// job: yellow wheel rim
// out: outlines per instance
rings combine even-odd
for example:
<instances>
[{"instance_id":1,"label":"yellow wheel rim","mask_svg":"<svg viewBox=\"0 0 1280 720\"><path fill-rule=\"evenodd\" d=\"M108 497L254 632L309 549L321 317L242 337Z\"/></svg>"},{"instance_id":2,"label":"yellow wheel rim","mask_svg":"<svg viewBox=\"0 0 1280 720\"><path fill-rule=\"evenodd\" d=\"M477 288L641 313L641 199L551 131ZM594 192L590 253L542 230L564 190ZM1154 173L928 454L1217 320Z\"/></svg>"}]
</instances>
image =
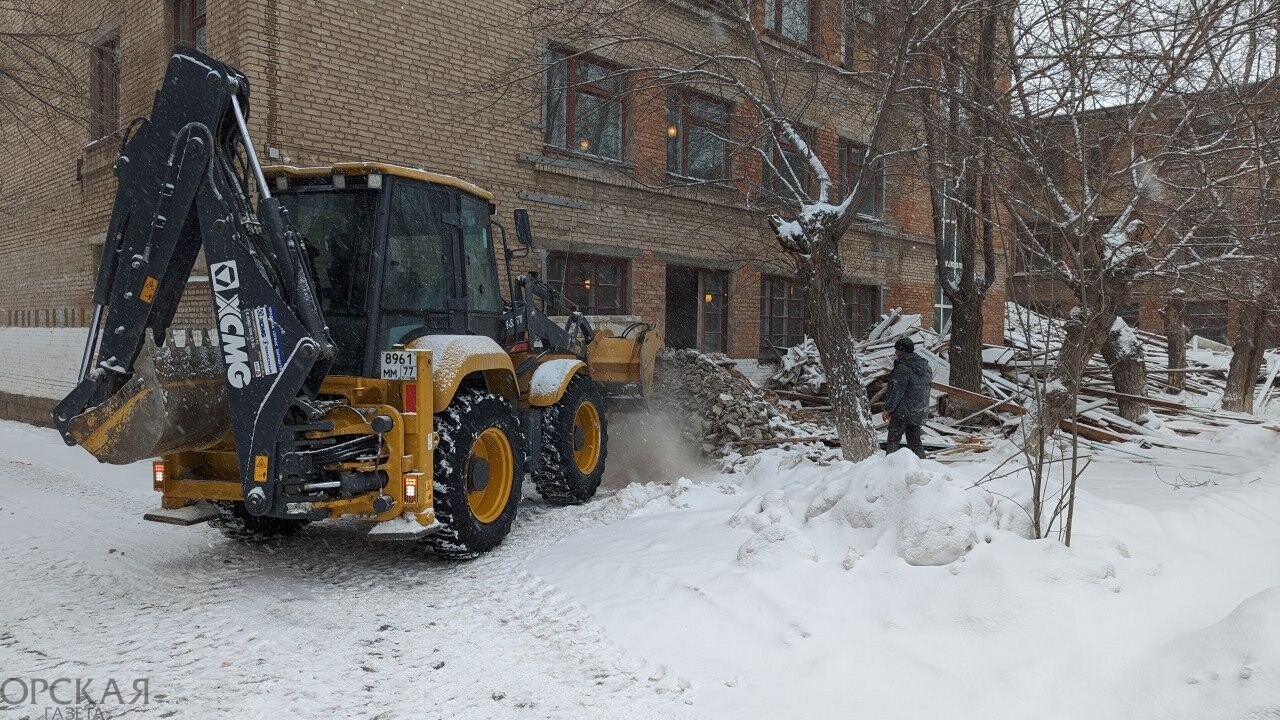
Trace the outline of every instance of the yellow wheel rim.
<instances>
[{"instance_id":1,"label":"yellow wheel rim","mask_svg":"<svg viewBox=\"0 0 1280 720\"><path fill-rule=\"evenodd\" d=\"M510 441L504 432L497 428L491 427L482 431L473 444L466 477L469 507L476 520L486 524L495 521L505 509L513 486L514 468L514 456ZM488 473L487 482L482 483L482 489L475 490L472 473L476 471L477 459L487 464Z\"/></svg>"},{"instance_id":2,"label":"yellow wheel rim","mask_svg":"<svg viewBox=\"0 0 1280 720\"><path fill-rule=\"evenodd\" d=\"M576 411L573 430L574 446L578 445L577 439L582 432L582 442L580 447L575 447L574 454L575 463L579 471L585 475L589 475L595 470L600 458L602 439L600 413L592 402L583 402Z\"/></svg>"}]
</instances>

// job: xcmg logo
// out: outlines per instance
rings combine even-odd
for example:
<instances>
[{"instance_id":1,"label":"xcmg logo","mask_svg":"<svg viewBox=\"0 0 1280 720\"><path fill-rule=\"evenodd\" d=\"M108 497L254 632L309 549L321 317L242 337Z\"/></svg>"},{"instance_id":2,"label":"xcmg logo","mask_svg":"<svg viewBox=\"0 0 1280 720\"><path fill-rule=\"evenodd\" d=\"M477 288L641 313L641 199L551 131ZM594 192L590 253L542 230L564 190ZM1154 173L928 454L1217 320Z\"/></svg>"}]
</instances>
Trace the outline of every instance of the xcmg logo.
<instances>
[{"instance_id":1,"label":"xcmg logo","mask_svg":"<svg viewBox=\"0 0 1280 720\"><path fill-rule=\"evenodd\" d=\"M218 327L226 365L228 382L235 388L243 388L252 378L248 362L244 323L240 308L240 299L238 293L229 293L239 287L238 267L234 260L212 264L210 270L217 307Z\"/></svg>"}]
</instances>

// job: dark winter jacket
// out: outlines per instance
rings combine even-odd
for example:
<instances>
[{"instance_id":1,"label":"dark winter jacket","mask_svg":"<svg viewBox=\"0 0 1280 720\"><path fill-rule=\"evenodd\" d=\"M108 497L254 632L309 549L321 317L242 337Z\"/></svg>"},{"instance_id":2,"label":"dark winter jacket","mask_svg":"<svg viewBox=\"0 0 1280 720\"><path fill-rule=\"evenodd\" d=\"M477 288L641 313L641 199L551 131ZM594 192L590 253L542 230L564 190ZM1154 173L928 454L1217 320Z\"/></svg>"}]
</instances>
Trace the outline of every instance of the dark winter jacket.
<instances>
[{"instance_id":1,"label":"dark winter jacket","mask_svg":"<svg viewBox=\"0 0 1280 720\"><path fill-rule=\"evenodd\" d=\"M930 397L930 387L933 377L932 370L925 358L915 353L911 353L896 361L889 382L889 387L884 407L894 419L913 424L921 424L927 419Z\"/></svg>"}]
</instances>

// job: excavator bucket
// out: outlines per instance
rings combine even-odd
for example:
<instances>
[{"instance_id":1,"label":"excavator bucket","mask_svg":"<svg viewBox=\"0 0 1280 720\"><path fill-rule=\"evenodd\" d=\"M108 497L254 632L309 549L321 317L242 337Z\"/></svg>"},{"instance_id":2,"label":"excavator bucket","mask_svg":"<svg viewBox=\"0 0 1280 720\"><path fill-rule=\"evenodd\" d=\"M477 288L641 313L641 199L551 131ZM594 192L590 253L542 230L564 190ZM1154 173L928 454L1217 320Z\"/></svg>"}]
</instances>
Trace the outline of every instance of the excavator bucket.
<instances>
[{"instance_id":1,"label":"excavator bucket","mask_svg":"<svg viewBox=\"0 0 1280 720\"><path fill-rule=\"evenodd\" d=\"M101 403L70 420L68 428L75 441L102 463L125 464L175 452L204 449L216 444L231 428L221 361L213 345L176 347L167 344L158 348L148 339L135 362L133 375L118 391Z\"/></svg>"}]
</instances>

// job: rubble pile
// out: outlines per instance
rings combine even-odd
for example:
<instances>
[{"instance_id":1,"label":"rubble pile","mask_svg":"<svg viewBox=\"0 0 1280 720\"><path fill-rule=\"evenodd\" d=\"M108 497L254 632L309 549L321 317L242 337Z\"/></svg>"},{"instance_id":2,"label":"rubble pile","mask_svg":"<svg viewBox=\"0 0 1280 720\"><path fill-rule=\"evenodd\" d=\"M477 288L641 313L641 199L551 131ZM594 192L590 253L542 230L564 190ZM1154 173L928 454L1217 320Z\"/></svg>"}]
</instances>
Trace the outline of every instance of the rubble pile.
<instances>
[{"instance_id":1,"label":"rubble pile","mask_svg":"<svg viewBox=\"0 0 1280 720\"><path fill-rule=\"evenodd\" d=\"M659 352L652 401L654 408L669 417L681 435L699 447L704 454L711 455L721 450L727 445L750 441L764 441L787 435L778 425L783 418L778 409L761 395L750 380L734 369L732 360L722 355L704 355L692 350L664 349Z\"/></svg>"}]
</instances>

